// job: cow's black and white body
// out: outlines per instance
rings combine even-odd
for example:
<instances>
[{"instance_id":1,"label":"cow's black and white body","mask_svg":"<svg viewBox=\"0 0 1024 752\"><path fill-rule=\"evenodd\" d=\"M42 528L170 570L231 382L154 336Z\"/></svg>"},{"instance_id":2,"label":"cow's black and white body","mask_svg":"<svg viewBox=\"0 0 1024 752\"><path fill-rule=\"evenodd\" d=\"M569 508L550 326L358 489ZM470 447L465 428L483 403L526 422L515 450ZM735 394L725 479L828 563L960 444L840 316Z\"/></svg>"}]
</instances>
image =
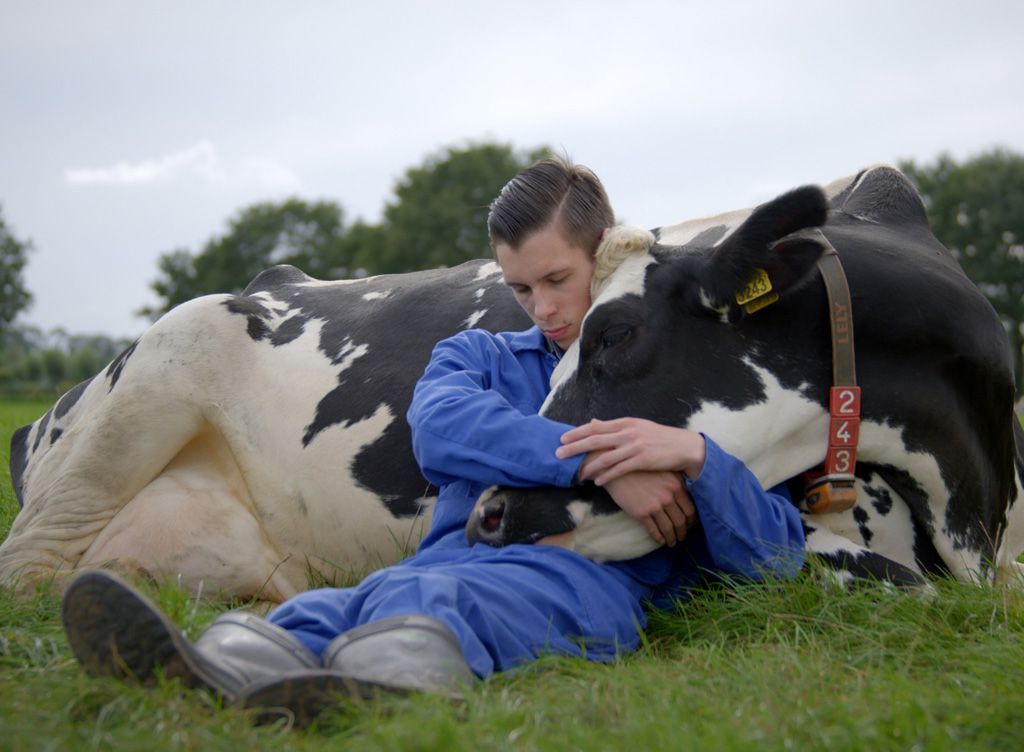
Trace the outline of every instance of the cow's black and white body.
<instances>
[{"instance_id":1,"label":"cow's black and white body","mask_svg":"<svg viewBox=\"0 0 1024 752\"><path fill-rule=\"evenodd\" d=\"M258 276L241 296L217 295L198 298L166 314L104 372L65 395L41 420L16 432L12 442L12 477L22 508L0 550L0 579L25 585L73 569L110 563L160 574L179 574L192 589L278 601L307 588L311 570L332 578L389 564L413 549L425 531L434 494L414 463L405 416L411 394L435 342L463 328L524 329L530 324L501 281L498 265L480 260L451 269L342 282L317 282L291 267L277 267Z\"/></svg>"},{"instance_id":2,"label":"cow's black and white body","mask_svg":"<svg viewBox=\"0 0 1024 752\"><path fill-rule=\"evenodd\" d=\"M864 576L917 584L925 573L950 573L961 579L1001 580L1019 574L1015 561L1024 549L1024 441L1013 411L1013 383L1006 334L994 311L931 232L919 197L901 173L882 166L830 185L824 195L816 189L798 190L761 208L660 229L649 248L625 260L597 290L580 337L556 371L553 391L541 412L568 424L631 415L702 431L745 462L766 487L782 482L822 462L827 448L831 345L826 292L814 265L823 248L813 233L788 233L824 223L823 233L840 254L851 288L858 375L862 396L857 506L842 514L804 515L808 547L843 577ZM563 495L557 508L534 490L501 489L491 494L471 522L470 534L496 544L575 528L575 548L597 559L641 555L654 545L642 530L599 494ZM781 298L753 314L742 311L735 296L757 267L767 270Z\"/></svg>"},{"instance_id":3,"label":"cow's black and white body","mask_svg":"<svg viewBox=\"0 0 1024 752\"><path fill-rule=\"evenodd\" d=\"M23 507L0 549L0 582L26 585L106 562L180 577L190 588L279 601L307 587L310 569L330 577L387 564L412 549L425 530L434 493L414 465L404 414L434 342L467 326L519 330L529 325L491 262L475 262L459 268L346 282L319 282L285 266L261 274L243 294L201 297L170 312L100 375L66 394L44 417L14 434L11 476ZM913 581L920 572L948 571L963 579L1008 570L1024 546L1019 427L1015 450L1008 348L999 320L928 229L919 200L899 173L883 167L829 186L831 218L823 230L842 255L852 288L863 408L857 508L845 514L807 517L808 545L840 570ZM814 220L793 200L784 219L751 246L747 211L661 229L651 249L599 265L603 279L579 341L563 360L546 412L568 422L629 414L701 429L746 463L766 486L784 480L820 462L825 451L829 342L824 294L812 268L820 249L806 241L785 241L775 248L799 262L773 270L783 299L751 317L738 315L730 296L768 242ZM638 555L653 543L622 515L602 514L600 494L550 489L508 499L507 525L489 538L498 544L577 526L576 547L597 559Z\"/></svg>"}]
</instances>

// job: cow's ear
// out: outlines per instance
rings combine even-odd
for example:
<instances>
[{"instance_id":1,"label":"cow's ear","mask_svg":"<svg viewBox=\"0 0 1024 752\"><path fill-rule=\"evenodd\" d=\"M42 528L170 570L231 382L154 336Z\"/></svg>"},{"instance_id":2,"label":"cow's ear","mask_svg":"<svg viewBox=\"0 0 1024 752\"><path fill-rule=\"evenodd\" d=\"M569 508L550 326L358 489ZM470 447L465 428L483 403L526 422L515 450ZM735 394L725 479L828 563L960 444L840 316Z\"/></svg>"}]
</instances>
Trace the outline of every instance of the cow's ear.
<instances>
[{"instance_id":1,"label":"cow's ear","mask_svg":"<svg viewBox=\"0 0 1024 752\"><path fill-rule=\"evenodd\" d=\"M794 190L758 207L738 229L714 250L709 260L703 287L716 306L736 306L737 299L750 284L763 284L766 277L773 294L781 296L808 279L824 249L823 239L814 229L824 224L827 218L828 206L824 193L817 186L806 186Z\"/></svg>"}]
</instances>

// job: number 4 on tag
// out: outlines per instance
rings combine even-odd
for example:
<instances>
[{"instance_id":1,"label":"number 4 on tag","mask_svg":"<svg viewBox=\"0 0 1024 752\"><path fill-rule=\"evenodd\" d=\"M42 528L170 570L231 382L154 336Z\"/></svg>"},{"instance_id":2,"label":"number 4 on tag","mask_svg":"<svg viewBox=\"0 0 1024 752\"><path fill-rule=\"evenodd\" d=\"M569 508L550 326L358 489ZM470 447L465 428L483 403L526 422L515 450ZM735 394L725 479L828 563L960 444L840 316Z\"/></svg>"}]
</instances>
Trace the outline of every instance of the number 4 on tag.
<instances>
[{"instance_id":1,"label":"number 4 on tag","mask_svg":"<svg viewBox=\"0 0 1024 752\"><path fill-rule=\"evenodd\" d=\"M833 416L830 418L829 431L829 445L835 447L842 447L857 446L859 438L859 418L851 417Z\"/></svg>"}]
</instances>

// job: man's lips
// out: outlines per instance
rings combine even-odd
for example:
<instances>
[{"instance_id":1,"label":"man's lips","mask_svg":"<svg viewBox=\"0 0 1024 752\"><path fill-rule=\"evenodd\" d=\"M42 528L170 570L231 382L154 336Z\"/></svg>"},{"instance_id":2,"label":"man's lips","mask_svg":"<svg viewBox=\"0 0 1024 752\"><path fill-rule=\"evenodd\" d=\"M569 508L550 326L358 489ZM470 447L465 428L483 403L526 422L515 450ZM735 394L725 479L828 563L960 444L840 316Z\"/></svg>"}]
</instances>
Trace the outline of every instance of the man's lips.
<instances>
[{"instance_id":1,"label":"man's lips","mask_svg":"<svg viewBox=\"0 0 1024 752\"><path fill-rule=\"evenodd\" d=\"M562 336L567 332L569 325L565 325L559 328L543 330L543 334L549 339L556 340Z\"/></svg>"}]
</instances>

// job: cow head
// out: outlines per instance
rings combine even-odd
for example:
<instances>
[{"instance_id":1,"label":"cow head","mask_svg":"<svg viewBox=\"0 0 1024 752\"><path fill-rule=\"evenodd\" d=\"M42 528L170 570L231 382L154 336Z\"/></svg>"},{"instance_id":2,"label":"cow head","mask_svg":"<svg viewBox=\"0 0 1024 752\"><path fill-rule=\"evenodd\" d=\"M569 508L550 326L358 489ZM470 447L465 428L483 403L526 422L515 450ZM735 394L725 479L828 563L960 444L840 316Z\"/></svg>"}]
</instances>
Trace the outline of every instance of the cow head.
<instances>
[{"instance_id":1,"label":"cow head","mask_svg":"<svg viewBox=\"0 0 1024 752\"><path fill-rule=\"evenodd\" d=\"M807 318L795 293L812 275L825 245L816 228L825 222L828 208L823 192L814 186L795 190L755 209L739 225L716 230L681 246L652 245L622 261L606 279L595 274L595 296L579 337L553 375L553 389L540 412L550 418L578 426L592 418L638 417L709 433L722 447L745 460L766 487L786 479L813 464L822 452L820 427L813 422L824 414L819 403L809 396L808 383L825 377L820 350L786 347ZM470 540L502 545L559 535L558 542L596 560L633 558L657 547L640 525L626 517L603 490L590 485L573 489L491 489L480 498L466 530ZM776 295L778 300L762 310L737 301L759 269L767 274L772 290L756 299L762 303ZM767 452L781 441L796 449L785 457Z\"/></svg>"}]
</instances>

